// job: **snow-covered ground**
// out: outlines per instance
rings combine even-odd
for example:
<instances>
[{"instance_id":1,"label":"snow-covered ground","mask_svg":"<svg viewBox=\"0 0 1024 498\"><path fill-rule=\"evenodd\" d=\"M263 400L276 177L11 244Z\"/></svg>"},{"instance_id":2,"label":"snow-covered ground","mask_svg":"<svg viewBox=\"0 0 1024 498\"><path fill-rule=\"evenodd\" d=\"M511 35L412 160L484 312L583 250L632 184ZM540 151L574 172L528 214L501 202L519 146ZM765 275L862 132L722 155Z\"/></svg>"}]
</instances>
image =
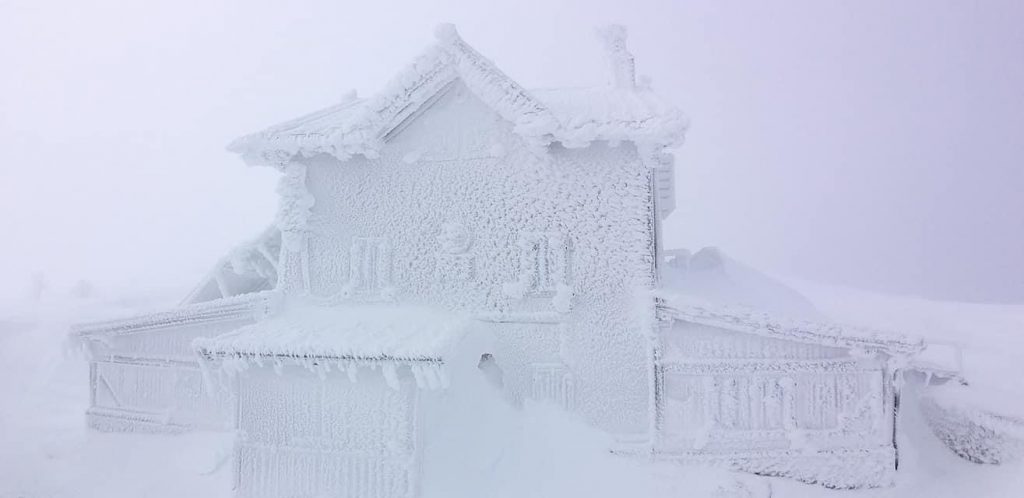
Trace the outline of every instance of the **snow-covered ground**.
<instances>
[{"instance_id":1,"label":"snow-covered ground","mask_svg":"<svg viewBox=\"0 0 1024 498\"><path fill-rule=\"evenodd\" d=\"M173 305L186 288L134 299L45 297L40 301L5 301L0 308L0 497L230 497L230 435L215 433L196 433L177 435L98 434L85 428L88 374L85 359L67 347L66 334L69 323L135 313ZM444 482L425 483L424 494L439 497L438 489L457 490L444 496L618 497L625 496L675 497L684 496L765 496L739 493L723 494L738 477L722 470L678 467L607 455L605 437L549 407L529 405L524 408L492 407L514 417L514 431L502 438L506 444L490 462L471 466L475 479L461 478L451 464ZM968 381L1003 411L1024 407L1017 393L1024 393L1024 306L1000 306L934 302L921 299L886 296L801 282L789 282L823 314L847 323L884 327L964 346L964 368ZM975 465L957 457L936 439L919 416L913 391L907 393L901 415L901 468L895 488L838 492L790 481L739 476L754 491L768 481L776 498L873 497L1024 497L1024 463L997 466ZM480 491L482 482L492 483L493 489Z\"/></svg>"},{"instance_id":2,"label":"snow-covered ground","mask_svg":"<svg viewBox=\"0 0 1024 498\"><path fill-rule=\"evenodd\" d=\"M924 338L930 344L955 347L962 351L962 370L964 378L970 385L973 399L983 400L992 410L1024 417L1024 305L1004 305L940 302L914 297L881 295L852 289L793 280L788 282L794 288L811 299L822 314L840 322L895 331ZM1020 496L1024 496L1023 487Z\"/></svg>"}]
</instances>

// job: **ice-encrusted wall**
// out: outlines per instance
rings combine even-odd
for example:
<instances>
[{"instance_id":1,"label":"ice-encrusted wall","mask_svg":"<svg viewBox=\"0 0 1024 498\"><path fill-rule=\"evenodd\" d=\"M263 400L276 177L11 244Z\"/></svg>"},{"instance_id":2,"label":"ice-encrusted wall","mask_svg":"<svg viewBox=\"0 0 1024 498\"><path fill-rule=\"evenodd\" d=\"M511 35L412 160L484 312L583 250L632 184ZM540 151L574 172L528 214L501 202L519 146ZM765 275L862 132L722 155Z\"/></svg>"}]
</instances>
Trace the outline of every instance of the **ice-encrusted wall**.
<instances>
[{"instance_id":1,"label":"ice-encrusted wall","mask_svg":"<svg viewBox=\"0 0 1024 498\"><path fill-rule=\"evenodd\" d=\"M837 487L877 486L887 484L895 469L895 449L893 445L894 392L886 355L851 355L849 350L735 332L715 327L678 321L661 334L661 359L659 363L658 450L666 454L724 460L744 470L789 476Z\"/></svg>"},{"instance_id":2,"label":"ice-encrusted wall","mask_svg":"<svg viewBox=\"0 0 1024 498\"><path fill-rule=\"evenodd\" d=\"M78 325L73 329L90 361L90 406L87 412L89 425L100 430L123 431L178 431L196 428L223 429L230 427L230 399L221 393L211 393L203 378L199 363L191 344L196 338L210 338L252 323L269 309L271 297L269 293L258 293L189 305L172 310L118 320Z\"/></svg>"},{"instance_id":3,"label":"ice-encrusted wall","mask_svg":"<svg viewBox=\"0 0 1024 498\"><path fill-rule=\"evenodd\" d=\"M87 413L90 427L108 431L168 431L173 432L192 428L209 429L224 429L230 426L228 415L230 411L229 399L208 391L198 366L186 364L169 364L138 362L95 362L90 365L91 405Z\"/></svg>"},{"instance_id":4,"label":"ice-encrusted wall","mask_svg":"<svg viewBox=\"0 0 1024 498\"><path fill-rule=\"evenodd\" d=\"M344 372L335 371L326 373L324 378L300 366L285 366L279 374L270 368L254 368L238 378L238 395L235 496L242 498L314 497L327 496L346 498L400 498L414 495L417 476L416 386L406 375L397 388L388 387L379 372L367 372L353 383Z\"/></svg>"},{"instance_id":5,"label":"ice-encrusted wall","mask_svg":"<svg viewBox=\"0 0 1024 498\"><path fill-rule=\"evenodd\" d=\"M93 337L88 342L90 357L90 407L87 413L90 425L96 429L122 431L175 431L193 428L220 429L230 427L230 400L219 393L210 393L203 380L199 365L190 344L194 338L211 337L253 322L253 316L240 316L235 318L152 328Z\"/></svg>"},{"instance_id":6,"label":"ice-encrusted wall","mask_svg":"<svg viewBox=\"0 0 1024 498\"><path fill-rule=\"evenodd\" d=\"M647 431L649 384L644 312L654 311L636 306L636 291L652 288L654 279L654 208L652 198L652 171L642 164L632 143L595 143L585 148L568 149L556 144L543 151L525 144L509 125L457 81L431 105L392 134L378 158L357 156L343 163L325 155L296 160L305 166L305 184L314 199L306 224L306 256L286 258L284 271L301 281L305 291L326 301L390 300L468 310L482 318L481 327L493 327L500 342L494 356L509 377L506 385L513 395L544 397L577 409L595 424L615 433L637 433Z\"/></svg>"}]
</instances>

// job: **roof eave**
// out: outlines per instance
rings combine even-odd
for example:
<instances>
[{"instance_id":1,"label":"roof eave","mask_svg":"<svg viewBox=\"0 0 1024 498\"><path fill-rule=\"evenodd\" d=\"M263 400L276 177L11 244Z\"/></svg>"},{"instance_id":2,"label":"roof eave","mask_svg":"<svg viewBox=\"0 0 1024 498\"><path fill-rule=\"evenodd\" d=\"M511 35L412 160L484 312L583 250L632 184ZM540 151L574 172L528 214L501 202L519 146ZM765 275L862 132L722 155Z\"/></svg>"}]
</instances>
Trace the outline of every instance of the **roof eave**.
<instances>
[{"instance_id":1,"label":"roof eave","mask_svg":"<svg viewBox=\"0 0 1024 498\"><path fill-rule=\"evenodd\" d=\"M729 330L783 340L788 340L832 347L837 347L854 350L883 352L891 356L911 356L918 353L924 349L924 342L920 339L912 340L898 334L892 334L883 339L860 336L849 336L827 335L797 327L786 327L787 333L781 333L768 327L757 326L701 317L684 311L675 306L665 304L661 307L668 312L671 319Z\"/></svg>"},{"instance_id":2,"label":"roof eave","mask_svg":"<svg viewBox=\"0 0 1024 498\"><path fill-rule=\"evenodd\" d=\"M193 304L156 312L119 319L96 322L90 322L72 325L70 329L71 334L85 339L102 336L123 335L205 322L230 320L255 316L260 313L264 313L271 306L275 291L270 290Z\"/></svg>"},{"instance_id":3,"label":"roof eave","mask_svg":"<svg viewBox=\"0 0 1024 498\"><path fill-rule=\"evenodd\" d=\"M312 361L350 361L365 364L394 363L421 363L444 364L445 360L441 357L426 356L414 357L393 356L389 355L368 356L339 353L296 353L263 351L259 352L251 351L241 351L222 349L210 349L204 346L196 346L196 352L208 360L213 361L235 358L277 360L286 360L301 363Z\"/></svg>"}]
</instances>

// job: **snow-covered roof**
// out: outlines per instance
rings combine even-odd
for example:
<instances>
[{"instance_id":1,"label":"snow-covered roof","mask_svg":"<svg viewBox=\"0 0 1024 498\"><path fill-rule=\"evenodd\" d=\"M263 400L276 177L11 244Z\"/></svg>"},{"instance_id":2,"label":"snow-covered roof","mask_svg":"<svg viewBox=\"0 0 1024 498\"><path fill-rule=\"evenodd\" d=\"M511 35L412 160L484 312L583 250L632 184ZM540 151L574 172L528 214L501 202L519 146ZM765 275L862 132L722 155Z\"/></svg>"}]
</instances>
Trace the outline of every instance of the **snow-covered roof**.
<instances>
[{"instance_id":1,"label":"snow-covered roof","mask_svg":"<svg viewBox=\"0 0 1024 498\"><path fill-rule=\"evenodd\" d=\"M378 304L353 304L326 307L309 304L296 304L274 316L213 338L198 338L193 343L193 347L205 357L269 357L301 359L343 359L382 362L388 361L411 362L425 361L438 362L445 361L465 332L469 318L425 307Z\"/></svg>"},{"instance_id":2,"label":"snow-covered roof","mask_svg":"<svg viewBox=\"0 0 1024 498\"><path fill-rule=\"evenodd\" d=\"M603 86L584 88L534 89L529 91L555 116L560 128L552 134L554 139L568 145L585 145L594 140L630 141L660 145L674 145L681 141L687 126L687 119L682 113L647 88L625 88Z\"/></svg>"},{"instance_id":3,"label":"snow-covered roof","mask_svg":"<svg viewBox=\"0 0 1024 498\"><path fill-rule=\"evenodd\" d=\"M857 327L845 326L834 323L792 319L773 316L763 311L735 306L726 306L697 303L690 297L661 292L659 296L663 301L661 311L666 318L780 339L867 351L881 351L896 355L913 355L925 348L922 340L897 333Z\"/></svg>"},{"instance_id":4,"label":"snow-covered roof","mask_svg":"<svg viewBox=\"0 0 1024 498\"><path fill-rule=\"evenodd\" d=\"M325 153L344 160L355 154L375 157L392 132L429 104L456 80L461 80L477 97L514 125L514 131L540 144L559 142L570 146L585 145L594 140L631 141L651 147L676 145L682 141L687 125L686 119L681 112L658 98L647 87L611 87L528 91L507 76L492 63L463 41L451 25L441 25L437 31L437 42L397 75L380 93L369 99L350 98L343 103L235 140L227 149L242 155L247 164L280 166L297 154L308 156Z\"/></svg>"},{"instance_id":5,"label":"snow-covered roof","mask_svg":"<svg viewBox=\"0 0 1024 498\"><path fill-rule=\"evenodd\" d=\"M85 338L96 336L125 334L202 322L206 323L256 317L268 313L274 305L276 294L272 291L264 291L178 307L170 310L106 321L77 324L71 328L71 333Z\"/></svg>"}]
</instances>

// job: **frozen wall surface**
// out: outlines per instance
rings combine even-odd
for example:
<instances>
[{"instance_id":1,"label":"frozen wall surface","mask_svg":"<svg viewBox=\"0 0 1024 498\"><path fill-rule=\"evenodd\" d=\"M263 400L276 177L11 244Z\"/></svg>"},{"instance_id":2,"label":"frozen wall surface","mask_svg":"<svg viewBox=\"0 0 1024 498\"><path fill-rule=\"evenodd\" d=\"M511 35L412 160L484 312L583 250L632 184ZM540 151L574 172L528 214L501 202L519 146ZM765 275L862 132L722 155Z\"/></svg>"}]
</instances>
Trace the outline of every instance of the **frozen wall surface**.
<instances>
[{"instance_id":1,"label":"frozen wall surface","mask_svg":"<svg viewBox=\"0 0 1024 498\"><path fill-rule=\"evenodd\" d=\"M726 460L743 469L785 475L841 487L887 484L896 468L893 444L894 394L884 360L852 357L840 349L758 337L679 321L664 337L665 350L660 371L662 390L660 451L672 455Z\"/></svg>"},{"instance_id":2,"label":"frozen wall surface","mask_svg":"<svg viewBox=\"0 0 1024 498\"><path fill-rule=\"evenodd\" d=\"M921 349L920 341L898 336L883 336L872 330L845 328L837 325L777 320L761 312L725 311L700 307L686 307L685 300L671 295L660 311L661 327L657 356L657 452L666 458L718 462L743 470L772 475L780 475L839 488L891 485L896 470L895 423L898 406L897 368L905 364L906 356Z\"/></svg>"},{"instance_id":3,"label":"frozen wall surface","mask_svg":"<svg viewBox=\"0 0 1024 498\"><path fill-rule=\"evenodd\" d=\"M405 376L397 388L388 385L379 372L368 372L352 383L343 372L330 372L323 378L300 366L285 366L279 373L270 368L255 368L238 377L238 394L235 496L240 498L279 497L313 498L323 496L351 498L395 498L413 496L416 480L416 386Z\"/></svg>"},{"instance_id":4,"label":"frozen wall surface","mask_svg":"<svg viewBox=\"0 0 1024 498\"><path fill-rule=\"evenodd\" d=\"M419 496L424 419L444 428L468 435L458 419L448 421L446 396L453 390L467 396L463 387L471 377L483 376L478 366L484 353L491 350L492 339L483 331L464 331L465 320L418 308L378 304L315 309L303 306L212 340L196 340L211 378L236 390L235 493L240 498L272 497L317 498L322 496L393 498ZM251 345L275 330L282 333L255 349ZM480 415L476 410L463 416Z\"/></svg>"},{"instance_id":5,"label":"frozen wall surface","mask_svg":"<svg viewBox=\"0 0 1024 498\"><path fill-rule=\"evenodd\" d=\"M193 338L212 337L253 322L268 306L265 293L241 297L182 307L176 310L117 321L79 325L75 331L90 356L90 406L87 412L89 424L94 428L111 431L178 431L196 428L223 429L230 427L230 398L209 392L191 344Z\"/></svg>"},{"instance_id":6,"label":"frozen wall surface","mask_svg":"<svg viewBox=\"0 0 1024 498\"><path fill-rule=\"evenodd\" d=\"M466 310L483 320L479 326L495 328L502 339L494 358L509 373L507 387L517 395L555 398L566 407L575 407L591 421L615 433L634 433L646 431L648 394L643 319L636 314L634 291L652 288L654 276L654 223L651 170L642 164L632 143L596 143L576 150L554 145L547 151L533 151L502 118L457 80L407 125L393 135L375 160L357 156L343 162L324 154L297 161L305 164L305 185L314 200L306 223L308 234L302 284L313 297L328 301L391 300Z\"/></svg>"}]
</instances>

